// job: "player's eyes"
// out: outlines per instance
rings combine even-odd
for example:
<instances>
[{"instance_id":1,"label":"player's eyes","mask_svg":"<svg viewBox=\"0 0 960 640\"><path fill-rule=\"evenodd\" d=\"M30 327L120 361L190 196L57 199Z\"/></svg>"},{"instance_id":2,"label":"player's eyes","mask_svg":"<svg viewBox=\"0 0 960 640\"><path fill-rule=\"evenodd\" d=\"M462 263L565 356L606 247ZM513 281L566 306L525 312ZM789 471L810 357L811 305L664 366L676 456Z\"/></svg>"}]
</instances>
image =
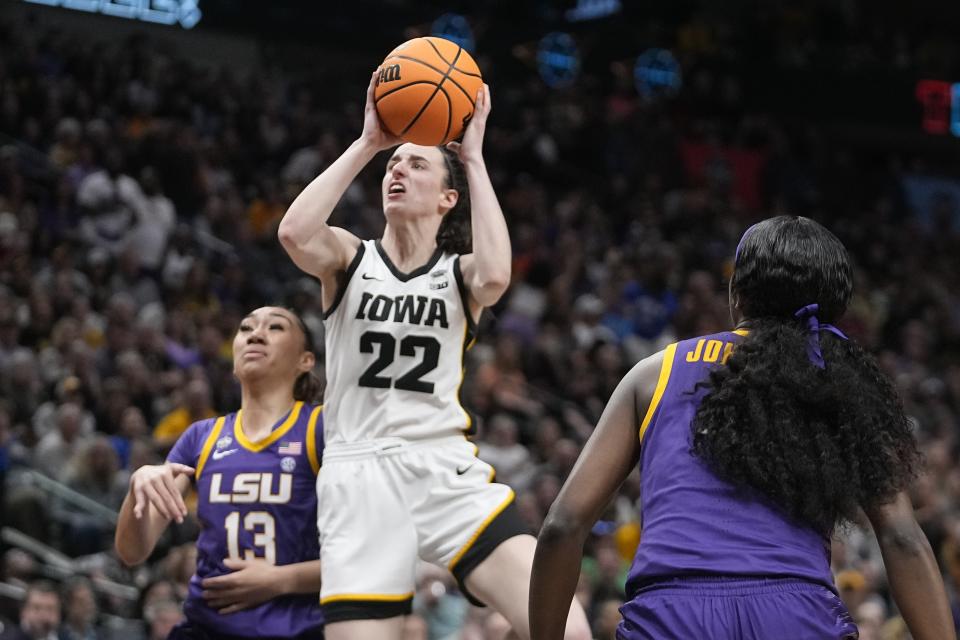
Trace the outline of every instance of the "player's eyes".
<instances>
[{"instance_id":1,"label":"player's eyes","mask_svg":"<svg viewBox=\"0 0 960 640\"><path fill-rule=\"evenodd\" d=\"M278 330L282 331L286 329L285 328L284 326L280 324L272 324L269 326L270 330Z\"/></svg>"},{"instance_id":2,"label":"player's eyes","mask_svg":"<svg viewBox=\"0 0 960 640\"><path fill-rule=\"evenodd\" d=\"M241 324L239 328L240 333L241 332L246 332L251 330L250 326L245 324Z\"/></svg>"}]
</instances>

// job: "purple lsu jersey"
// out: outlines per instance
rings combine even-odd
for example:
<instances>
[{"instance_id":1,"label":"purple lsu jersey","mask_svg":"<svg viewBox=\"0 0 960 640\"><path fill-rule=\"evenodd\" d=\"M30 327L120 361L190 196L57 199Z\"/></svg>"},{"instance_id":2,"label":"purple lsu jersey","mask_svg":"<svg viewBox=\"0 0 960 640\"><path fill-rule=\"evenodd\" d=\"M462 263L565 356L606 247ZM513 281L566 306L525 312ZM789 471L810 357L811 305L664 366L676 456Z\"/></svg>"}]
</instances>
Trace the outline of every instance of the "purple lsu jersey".
<instances>
[{"instance_id":1,"label":"purple lsu jersey","mask_svg":"<svg viewBox=\"0 0 960 640\"><path fill-rule=\"evenodd\" d=\"M185 614L190 622L221 634L256 638L290 637L320 629L323 624L317 593L279 597L250 609L223 615L207 606L201 595L203 579L230 573L223 563L226 558L248 559L261 558L278 566L319 559L319 539L316 525L317 501L315 485L323 448L322 407L296 402L290 412L275 425L269 436L257 442L250 441L242 431L242 412L195 423L179 438L167 460L195 467L194 485L198 495L198 513L201 529L197 542L197 569L190 582Z\"/></svg>"},{"instance_id":2,"label":"purple lsu jersey","mask_svg":"<svg viewBox=\"0 0 960 640\"><path fill-rule=\"evenodd\" d=\"M667 347L655 394L640 426L641 452L640 456L642 537L628 577L627 594L632 598L646 585L661 579L687 575L745 577L791 577L817 583L835 591L830 570L830 543L827 536L789 518L785 512L755 490L739 488L719 478L692 451L692 422L701 401L709 390L697 384L706 380L710 368L724 364L744 331L733 331L682 341Z\"/></svg>"}]
</instances>

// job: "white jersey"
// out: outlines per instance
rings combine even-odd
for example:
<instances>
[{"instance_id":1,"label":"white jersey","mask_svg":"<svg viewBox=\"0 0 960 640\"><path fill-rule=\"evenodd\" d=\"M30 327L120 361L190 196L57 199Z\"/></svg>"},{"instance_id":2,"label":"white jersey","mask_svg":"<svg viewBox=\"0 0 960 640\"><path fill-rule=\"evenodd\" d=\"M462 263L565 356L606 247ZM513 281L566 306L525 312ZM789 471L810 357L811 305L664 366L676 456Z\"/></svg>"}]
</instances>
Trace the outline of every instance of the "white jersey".
<instances>
[{"instance_id":1,"label":"white jersey","mask_svg":"<svg viewBox=\"0 0 960 640\"><path fill-rule=\"evenodd\" d=\"M324 401L325 441L327 445L359 442L388 437L416 440L440 438L470 431L474 423L459 402L464 354L473 338L475 329L457 256L436 251L426 265L406 275L396 268L378 241L362 241L335 300L325 314L325 332L327 384Z\"/></svg>"}]
</instances>

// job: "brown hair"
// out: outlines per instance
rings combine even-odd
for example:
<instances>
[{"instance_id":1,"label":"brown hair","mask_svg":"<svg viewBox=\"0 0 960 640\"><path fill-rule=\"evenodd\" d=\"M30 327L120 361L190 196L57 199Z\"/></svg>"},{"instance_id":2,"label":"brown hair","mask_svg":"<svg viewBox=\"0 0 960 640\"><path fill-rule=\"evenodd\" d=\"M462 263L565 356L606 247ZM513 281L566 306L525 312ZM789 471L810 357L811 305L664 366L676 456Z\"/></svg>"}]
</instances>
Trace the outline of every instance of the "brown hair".
<instances>
[{"instance_id":1,"label":"brown hair","mask_svg":"<svg viewBox=\"0 0 960 640\"><path fill-rule=\"evenodd\" d=\"M446 172L444 183L444 188L457 190L458 194L457 203L445 214L438 230L436 239L438 248L447 253L454 255L460 255L472 253L471 211L469 187L464 166L459 157L455 152L445 146L438 146L444 161Z\"/></svg>"},{"instance_id":2,"label":"brown hair","mask_svg":"<svg viewBox=\"0 0 960 640\"><path fill-rule=\"evenodd\" d=\"M318 376L312 370L303 373L298 376L294 383L293 396L295 400L310 403L317 403L322 399L323 385ZM315 354L315 346L312 333L298 313L290 307L283 307L293 315L304 336L305 341L304 350Z\"/></svg>"}]
</instances>

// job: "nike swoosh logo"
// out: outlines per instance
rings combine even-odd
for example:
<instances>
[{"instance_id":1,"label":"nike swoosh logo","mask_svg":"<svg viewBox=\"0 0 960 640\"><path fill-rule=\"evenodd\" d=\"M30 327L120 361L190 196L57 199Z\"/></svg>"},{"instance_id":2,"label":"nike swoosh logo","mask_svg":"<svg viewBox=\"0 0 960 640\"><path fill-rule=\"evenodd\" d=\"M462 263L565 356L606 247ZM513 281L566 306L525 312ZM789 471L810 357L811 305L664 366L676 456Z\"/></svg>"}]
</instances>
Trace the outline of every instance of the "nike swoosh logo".
<instances>
[{"instance_id":1,"label":"nike swoosh logo","mask_svg":"<svg viewBox=\"0 0 960 640\"><path fill-rule=\"evenodd\" d=\"M462 468L458 467L456 470L456 474L458 475L462 475L468 471L476 463L472 463Z\"/></svg>"},{"instance_id":2,"label":"nike swoosh logo","mask_svg":"<svg viewBox=\"0 0 960 640\"><path fill-rule=\"evenodd\" d=\"M361 276L363 280L381 280L383 279L379 277L365 273Z\"/></svg>"},{"instance_id":3,"label":"nike swoosh logo","mask_svg":"<svg viewBox=\"0 0 960 640\"><path fill-rule=\"evenodd\" d=\"M238 451L238 449L230 449L232 450L220 451L214 451L212 456L214 460L219 460Z\"/></svg>"}]
</instances>

